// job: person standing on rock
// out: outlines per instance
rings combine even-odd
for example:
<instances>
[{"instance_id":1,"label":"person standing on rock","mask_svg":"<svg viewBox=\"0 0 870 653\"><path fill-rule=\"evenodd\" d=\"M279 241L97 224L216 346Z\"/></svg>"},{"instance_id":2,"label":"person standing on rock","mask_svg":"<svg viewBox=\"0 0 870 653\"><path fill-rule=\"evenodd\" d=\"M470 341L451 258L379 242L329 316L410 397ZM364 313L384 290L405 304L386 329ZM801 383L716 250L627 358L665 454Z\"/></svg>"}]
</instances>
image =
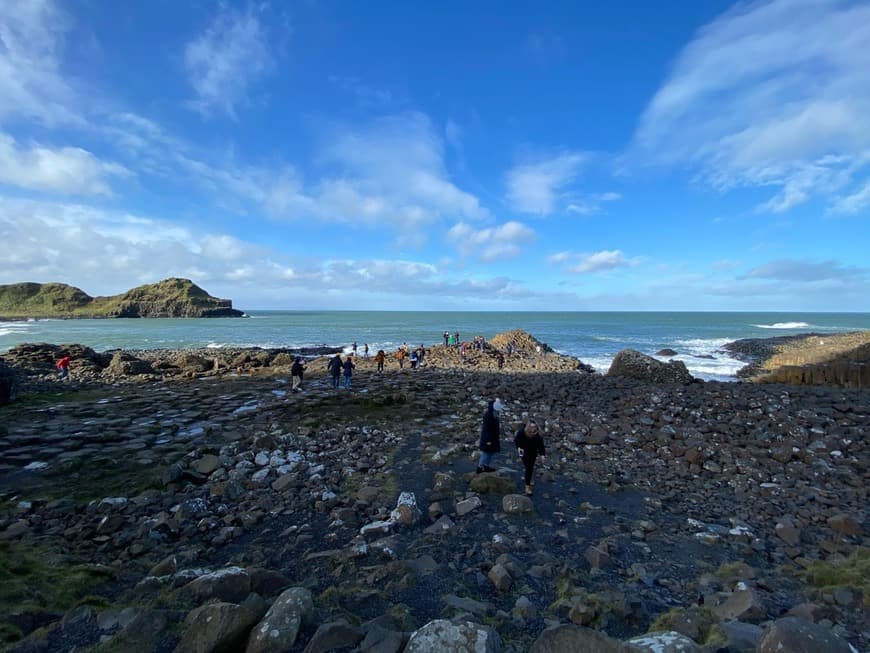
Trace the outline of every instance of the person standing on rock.
<instances>
[{"instance_id":1,"label":"person standing on rock","mask_svg":"<svg viewBox=\"0 0 870 653\"><path fill-rule=\"evenodd\" d=\"M479 462L476 473L496 471L491 465L494 455L500 451L500 425L498 414L502 408L502 402L497 398L487 402L487 407L483 416L479 445L480 455Z\"/></svg>"},{"instance_id":2,"label":"person standing on rock","mask_svg":"<svg viewBox=\"0 0 870 653\"><path fill-rule=\"evenodd\" d=\"M381 373L384 369L385 355L384 349L379 349L374 358L377 365L377 371Z\"/></svg>"},{"instance_id":3,"label":"person standing on rock","mask_svg":"<svg viewBox=\"0 0 870 653\"><path fill-rule=\"evenodd\" d=\"M364 354L364 359L368 361L369 355L369 347L368 343L364 343L364 350L363 348Z\"/></svg>"},{"instance_id":4,"label":"person standing on rock","mask_svg":"<svg viewBox=\"0 0 870 653\"><path fill-rule=\"evenodd\" d=\"M545 455L545 446L537 424L534 420L521 425L515 436L514 443L517 448L518 454L523 463L524 467L525 495L532 496L533 478L533 472L536 460L539 455L543 463Z\"/></svg>"},{"instance_id":5,"label":"person standing on rock","mask_svg":"<svg viewBox=\"0 0 870 653\"><path fill-rule=\"evenodd\" d=\"M304 373L305 367L302 363L302 358L297 356L291 368L292 385L291 388L292 392L298 392L300 388Z\"/></svg>"},{"instance_id":6,"label":"person standing on rock","mask_svg":"<svg viewBox=\"0 0 870 653\"><path fill-rule=\"evenodd\" d=\"M62 381L69 377L69 370L71 362L71 358L68 354L57 361L56 367L59 371L59 377Z\"/></svg>"},{"instance_id":7,"label":"person standing on rock","mask_svg":"<svg viewBox=\"0 0 870 653\"><path fill-rule=\"evenodd\" d=\"M443 335L445 349L447 346L448 348L450 336L449 332L445 331Z\"/></svg>"},{"instance_id":8,"label":"person standing on rock","mask_svg":"<svg viewBox=\"0 0 870 653\"><path fill-rule=\"evenodd\" d=\"M351 383L353 372L355 366L352 355L348 355L343 365L344 375L344 388L349 390L351 387Z\"/></svg>"},{"instance_id":9,"label":"person standing on rock","mask_svg":"<svg viewBox=\"0 0 870 653\"><path fill-rule=\"evenodd\" d=\"M338 389L339 387L341 373L343 364L339 353L336 353L334 357L329 362L327 368L332 379L333 388Z\"/></svg>"},{"instance_id":10,"label":"person standing on rock","mask_svg":"<svg viewBox=\"0 0 870 653\"><path fill-rule=\"evenodd\" d=\"M397 351L396 355L400 368L403 369L404 365L404 361L406 353L404 349L401 346Z\"/></svg>"}]
</instances>

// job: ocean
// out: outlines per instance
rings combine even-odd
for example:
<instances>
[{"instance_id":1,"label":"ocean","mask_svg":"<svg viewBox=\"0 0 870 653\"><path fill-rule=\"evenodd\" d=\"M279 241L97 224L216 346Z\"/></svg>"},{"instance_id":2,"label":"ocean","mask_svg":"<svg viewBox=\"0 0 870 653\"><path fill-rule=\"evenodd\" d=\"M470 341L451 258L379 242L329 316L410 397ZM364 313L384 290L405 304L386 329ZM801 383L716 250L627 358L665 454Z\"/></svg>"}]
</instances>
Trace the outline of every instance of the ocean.
<instances>
[{"instance_id":1,"label":"ocean","mask_svg":"<svg viewBox=\"0 0 870 653\"><path fill-rule=\"evenodd\" d=\"M628 347L652 355L664 348L674 349L693 375L706 380L735 380L735 373L744 364L727 356L721 347L731 341L747 338L762 338L811 332L830 333L870 329L870 313L633 312L455 312L277 311L251 311L248 318L170 319L37 320L0 323L0 353L20 343L78 343L100 351L112 349L213 348L229 346L238 347L293 348L323 345L341 346L348 350L355 340L361 353L364 342L374 351L394 349L404 342L412 345L441 343L443 331L458 332L463 340L479 335L489 338L506 330L523 329L558 352L576 357L602 371L607 371L616 352Z\"/></svg>"}]
</instances>

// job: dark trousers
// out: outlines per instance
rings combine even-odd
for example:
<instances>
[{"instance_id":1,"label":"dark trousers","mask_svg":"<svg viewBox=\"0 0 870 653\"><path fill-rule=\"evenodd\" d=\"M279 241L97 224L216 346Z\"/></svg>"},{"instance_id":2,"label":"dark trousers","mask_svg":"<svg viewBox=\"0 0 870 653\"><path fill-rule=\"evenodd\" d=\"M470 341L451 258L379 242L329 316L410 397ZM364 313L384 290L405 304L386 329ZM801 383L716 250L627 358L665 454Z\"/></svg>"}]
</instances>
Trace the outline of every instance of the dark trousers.
<instances>
[{"instance_id":1,"label":"dark trousers","mask_svg":"<svg viewBox=\"0 0 870 653\"><path fill-rule=\"evenodd\" d=\"M523 457L522 460L524 467L524 477L526 485L531 485L532 482L534 466L535 466L536 457Z\"/></svg>"}]
</instances>

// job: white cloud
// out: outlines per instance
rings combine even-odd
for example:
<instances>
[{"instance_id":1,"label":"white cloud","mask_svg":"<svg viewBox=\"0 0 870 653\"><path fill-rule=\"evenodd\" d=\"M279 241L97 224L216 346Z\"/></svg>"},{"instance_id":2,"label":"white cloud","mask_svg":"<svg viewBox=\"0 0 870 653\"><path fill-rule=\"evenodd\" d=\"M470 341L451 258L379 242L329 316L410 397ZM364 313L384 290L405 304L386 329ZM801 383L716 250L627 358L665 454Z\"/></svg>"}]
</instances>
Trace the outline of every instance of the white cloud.
<instances>
[{"instance_id":1,"label":"white cloud","mask_svg":"<svg viewBox=\"0 0 870 653\"><path fill-rule=\"evenodd\" d=\"M459 223L453 226L447 233L447 240L457 248L463 256L473 257L482 262L488 263L515 257L521 252L521 247L534 239L535 235L533 230L521 223L514 221L509 221L497 227L487 228L477 230L465 223Z\"/></svg>"},{"instance_id":2,"label":"white cloud","mask_svg":"<svg viewBox=\"0 0 870 653\"><path fill-rule=\"evenodd\" d=\"M549 215L558 209L560 203L567 195L567 189L577 178L583 165L588 159L588 155L581 153L565 153L546 160L516 166L507 172L506 178L507 188L507 198L514 209L521 212L542 215Z\"/></svg>"},{"instance_id":3,"label":"white cloud","mask_svg":"<svg viewBox=\"0 0 870 653\"><path fill-rule=\"evenodd\" d=\"M759 208L781 213L816 196L825 196L866 179L870 142L870 70L865 58L870 40L870 4L835 0L772 0L762 2L742 3L701 29L678 57L668 80L658 91L644 113L634 140L637 152L658 163L698 166L699 178L721 190L743 187L779 187L778 193Z\"/></svg>"},{"instance_id":4,"label":"white cloud","mask_svg":"<svg viewBox=\"0 0 870 653\"><path fill-rule=\"evenodd\" d=\"M185 47L184 62L190 82L197 96L191 105L203 113L222 112L231 117L236 117L236 107L250 102L248 95L250 87L274 68L274 61L265 28L257 14L250 10L244 13L235 11L224 6L214 18L208 28Z\"/></svg>"},{"instance_id":5,"label":"white cloud","mask_svg":"<svg viewBox=\"0 0 870 653\"><path fill-rule=\"evenodd\" d=\"M859 188L852 194L836 198L831 208L831 213L853 215L870 208L870 179L864 186Z\"/></svg>"},{"instance_id":6,"label":"white cloud","mask_svg":"<svg viewBox=\"0 0 870 653\"><path fill-rule=\"evenodd\" d=\"M70 27L69 19L49 0L5 0L0 9L0 122L9 117L21 117L49 125L82 122L72 106L75 94L61 71L60 57L65 35Z\"/></svg>"},{"instance_id":7,"label":"white cloud","mask_svg":"<svg viewBox=\"0 0 870 653\"><path fill-rule=\"evenodd\" d=\"M119 164L99 160L89 151L74 147L54 149L39 145L33 145L28 148L21 148L12 137L0 132L0 183L27 189L78 195L112 195L108 179L112 177L129 177L131 172Z\"/></svg>"},{"instance_id":8,"label":"white cloud","mask_svg":"<svg viewBox=\"0 0 870 653\"><path fill-rule=\"evenodd\" d=\"M478 304L534 298L546 306L552 294L532 292L514 280L504 277L451 279L442 267L418 260L352 259L325 260L300 253L289 256L274 249L248 242L228 234L204 232L162 220L76 204L0 198L0 242L13 244L0 259L0 284L27 280L40 282L61 281L74 284L92 295L116 293L171 276L188 277L214 295L232 298L238 308L310 306L340 308L365 304L382 309L394 308L397 301L422 302L430 306L461 308L472 297ZM508 223L496 231L496 238L513 238L524 230Z\"/></svg>"},{"instance_id":9,"label":"white cloud","mask_svg":"<svg viewBox=\"0 0 870 653\"><path fill-rule=\"evenodd\" d=\"M552 254L547 259L551 264L564 265L564 269L569 272L582 274L600 272L625 267L633 267L639 265L641 261L640 257L629 258L620 250L602 250L594 253L579 253L568 251L563 251Z\"/></svg>"}]
</instances>

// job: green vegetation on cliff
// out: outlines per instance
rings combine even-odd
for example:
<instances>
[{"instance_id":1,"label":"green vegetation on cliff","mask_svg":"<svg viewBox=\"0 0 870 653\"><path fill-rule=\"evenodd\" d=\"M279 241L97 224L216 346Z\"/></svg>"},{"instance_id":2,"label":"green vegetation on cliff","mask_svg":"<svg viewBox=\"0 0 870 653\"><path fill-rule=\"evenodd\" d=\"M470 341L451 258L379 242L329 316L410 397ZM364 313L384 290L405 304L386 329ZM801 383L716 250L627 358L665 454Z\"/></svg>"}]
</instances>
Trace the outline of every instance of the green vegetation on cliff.
<instances>
[{"instance_id":1,"label":"green vegetation on cliff","mask_svg":"<svg viewBox=\"0 0 870 653\"><path fill-rule=\"evenodd\" d=\"M241 317L243 312L232 308L232 301L213 297L188 279L170 278L157 283L140 286L119 295L104 297L91 297L79 288L60 283L19 283L0 286L0 319L48 318L131 317Z\"/></svg>"}]
</instances>

